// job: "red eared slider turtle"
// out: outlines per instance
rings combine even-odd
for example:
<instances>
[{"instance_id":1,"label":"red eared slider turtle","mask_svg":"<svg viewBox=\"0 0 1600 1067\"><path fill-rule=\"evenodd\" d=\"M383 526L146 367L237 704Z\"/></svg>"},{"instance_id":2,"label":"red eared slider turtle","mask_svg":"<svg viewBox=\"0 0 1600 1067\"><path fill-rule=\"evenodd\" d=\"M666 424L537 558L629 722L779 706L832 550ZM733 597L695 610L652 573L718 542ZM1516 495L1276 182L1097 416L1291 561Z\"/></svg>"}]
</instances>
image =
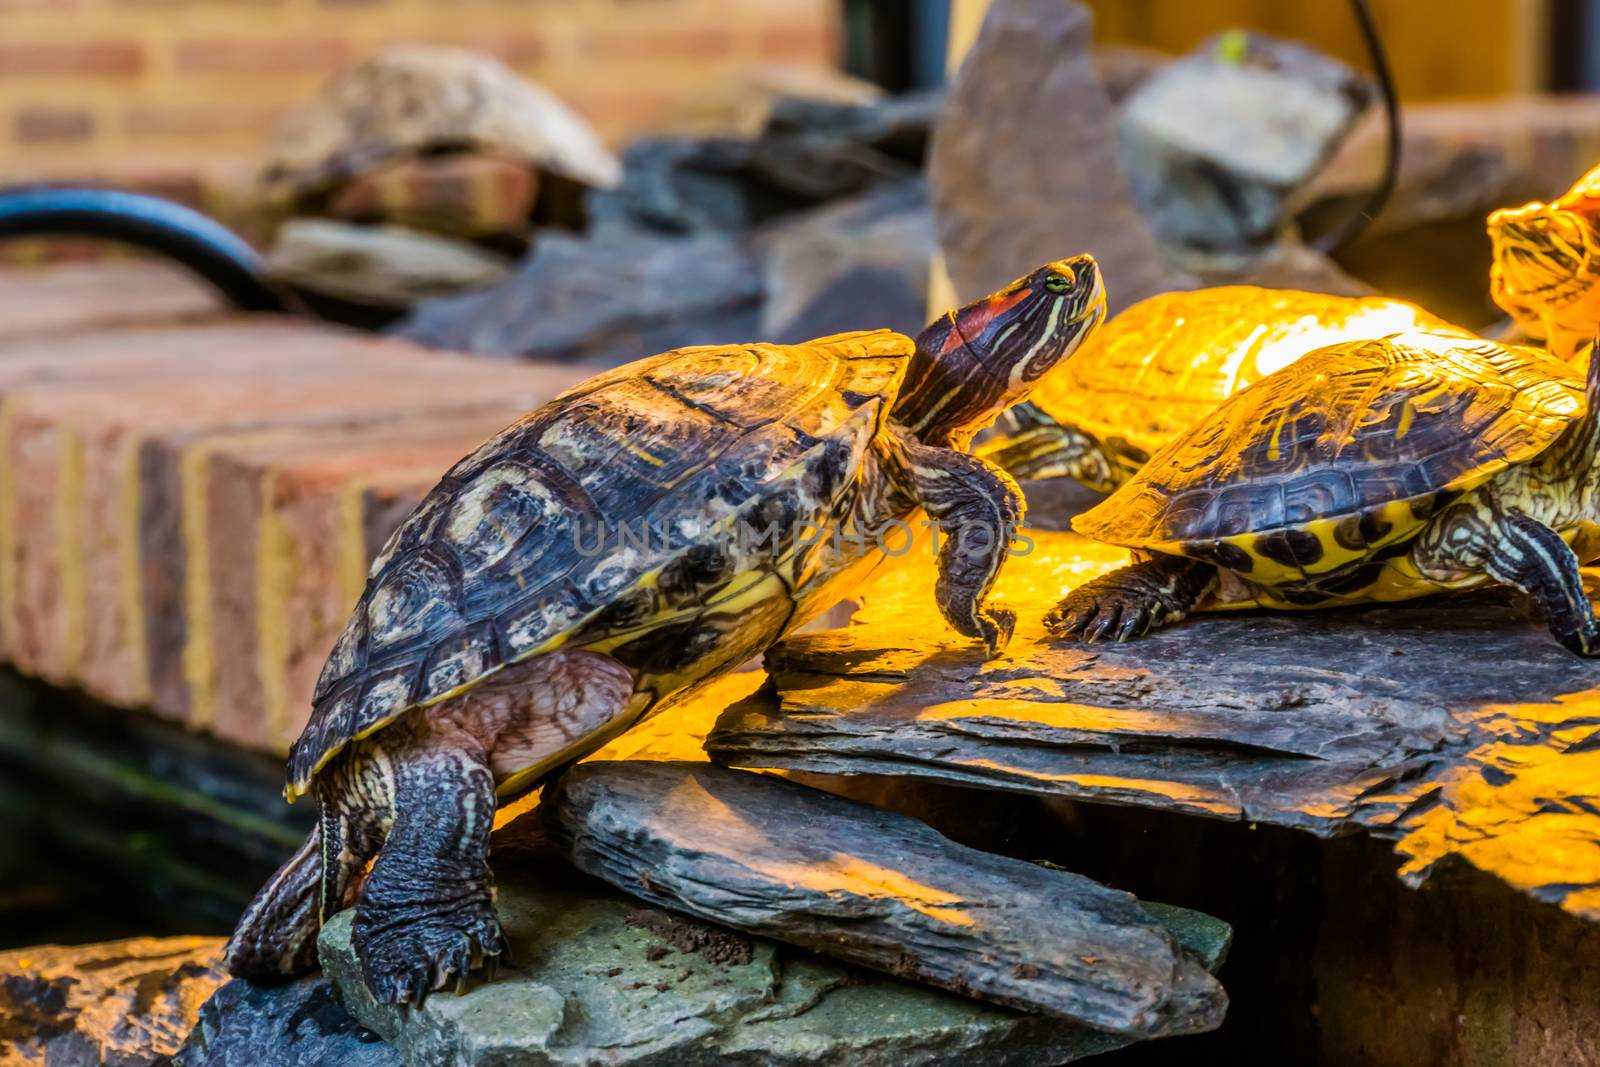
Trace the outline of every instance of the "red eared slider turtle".
<instances>
[{"instance_id":1,"label":"red eared slider turtle","mask_svg":"<svg viewBox=\"0 0 1600 1067\"><path fill-rule=\"evenodd\" d=\"M1550 203L1532 202L1519 208L1495 211L1488 218L1488 230L1492 242L1491 293L1494 299L1530 337L1544 341L1548 350L1559 359L1573 360L1588 348L1600 315L1600 167L1581 178L1564 196Z\"/></svg>"},{"instance_id":2,"label":"red eared slider turtle","mask_svg":"<svg viewBox=\"0 0 1600 1067\"><path fill-rule=\"evenodd\" d=\"M1499 581L1536 597L1554 637L1581 656L1600 655L1600 630L1580 579L1579 562L1600 556L1600 507L1597 502L1596 448L1600 422L1600 360L1591 364L1586 388L1567 365L1541 351L1450 335L1415 333L1327 346L1239 393L1156 455L1120 490L1073 522L1081 534L1134 549L1137 562L1084 584L1052 609L1045 626L1057 636L1126 639L1179 620L1195 608L1251 606L1302 608L1366 601L1393 601Z\"/></svg>"},{"instance_id":3,"label":"red eared slider turtle","mask_svg":"<svg viewBox=\"0 0 1600 1067\"><path fill-rule=\"evenodd\" d=\"M920 510L944 526L935 599L949 624L995 651L1009 638L1014 616L985 602L1024 508L1015 483L965 450L971 437L1076 347L1104 318L1105 297L1095 261L1085 255L1047 266L928 327L915 342L889 331L844 334L797 346L713 346L677 350L598 375L512 425L454 467L389 540L315 690L312 717L289 757L289 796L315 791L321 814L318 830L255 898L229 944L228 963L235 975L282 976L313 967L319 917L341 909L369 860L375 860L359 892L352 938L369 987L381 1002L412 1002L502 950L485 859L497 799L524 792L552 770L595 749L668 699L748 659L830 605L896 546Z\"/></svg>"},{"instance_id":4,"label":"red eared slider turtle","mask_svg":"<svg viewBox=\"0 0 1600 1067\"><path fill-rule=\"evenodd\" d=\"M1217 407L1227 397L1322 345L1418 329L1453 331L1457 328L1404 301L1375 297L1352 298L1300 291L1230 286L1159 294L1121 312L1073 357L1042 380L1029 401L1003 414L977 452L1019 479L1072 478L1097 491L1109 492L1130 478L1153 453Z\"/></svg>"}]
</instances>

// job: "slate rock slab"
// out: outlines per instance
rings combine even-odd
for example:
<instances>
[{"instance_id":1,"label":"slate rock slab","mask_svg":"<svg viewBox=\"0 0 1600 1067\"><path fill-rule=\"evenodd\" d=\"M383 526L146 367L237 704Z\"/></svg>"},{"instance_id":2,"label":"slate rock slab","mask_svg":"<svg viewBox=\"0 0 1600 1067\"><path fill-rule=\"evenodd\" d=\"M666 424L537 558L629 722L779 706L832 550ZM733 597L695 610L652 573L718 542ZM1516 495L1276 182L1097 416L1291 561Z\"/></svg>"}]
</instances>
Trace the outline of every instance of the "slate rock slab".
<instances>
[{"instance_id":1,"label":"slate rock slab","mask_svg":"<svg viewBox=\"0 0 1600 1067\"><path fill-rule=\"evenodd\" d=\"M481 291L424 301L392 330L396 335L436 347L494 355L613 365L685 345L740 342L757 335L763 294L760 263L740 239L717 233L669 237L625 230L582 238L552 232L542 233L531 255L504 281Z\"/></svg>"},{"instance_id":2,"label":"slate rock slab","mask_svg":"<svg viewBox=\"0 0 1600 1067\"><path fill-rule=\"evenodd\" d=\"M966 642L915 620L936 618L926 558L879 578L850 629L793 637L766 656L776 695L754 694L724 714L705 742L714 761L740 767L838 774L883 774L1287 826L1326 836L1360 830L1397 842L1404 878L1415 885L1446 859L1461 858L1524 892L1585 918L1600 920L1600 664L1574 657L1552 641L1527 600L1496 591L1391 606L1302 612L1231 612L1198 617L1141 641L1118 646L1048 641L1038 620L1061 593L1123 562L1126 554L1070 534L1031 530L1031 553L1008 564L996 592L1019 610L1018 634L1002 656L988 663Z\"/></svg>"},{"instance_id":3,"label":"slate rock slab","mask_svg":"<svg viewBox=\"0 0 1600 1067\"><path fill-rule=\"evenodd\" d=\"M937 247L925 183L919 180L884 187L871 193L820 208L779 227L762 238L767 294L760 336L776 343L796 343L851 330L889 328L916 337L928 318L928 272Z\"/></svg>"},{"instance_id":4,"label":"slate rock slab","mask_svg":"<svg viewBox=\"0 0 1600 1067\"><path fill-rule=\"evenodd\" d=\"M586 764L563 776L543 805L551 831L579 868L653 902L862 965L1021 1010L1045 1013L1128 1036L1154 1037L1210 1030L1221 1023L1227 1000L1220 986L1133 897L1077 875L960 846L918 821L777 779L703 765L619 761Z\"/></svg>"},{"instance_id":5,"label":"slate rock slab","mask_svg":"<svg viewBox=\"0 0 1600 1067\"><path fill-rule=\"evenodd\" d=\"M1112 313L1155 293L1193 284L1166 266L1160 247L1135 202L1118 153L1114 111L1100 80L1091 46L1092 19L1085 6L1065 0L993 0L977 38L953 81L935 127L929 154L929 180L942 250L957 294L963 302L994 291L1034 265L1079 252L1093 252L1108 280L1108 296Z\"/></svg>"},{"instance_id":6,"label":"slate rock slab","mask_svg":"<svg viewBox=\"0 0 1600 1067\"><path fill-rule=\"evenodd\" d=\"M202 1006L192 1031L173 1059L174 1067L326 1067L401 1067L403 1061L397 1051L355 1021L343 1007L331 983L319 974L276 985L256 985L237 978L226 983Z\"/></svg>"},{"instance_id":7,"label":"slate rock slab","mask_svg":"<svg viewBox=\"0 0 1600 1067\"><path fill-rule=\"evenodd\" d=\"M785 219L837 199L859 195L880 184L904 182L919 173L938 99L929 93L860 102L796 98L777 99L757 137L645 138L631 144L624 156L622 183L616 189L591 194L586 207L591 226L598 231L641 229L666 233L737 232Z\"/></svg>"},{"instance_id":8,"label":"slate rock slab","mask_svg":"<svg viewBox=\"0 0 1600 1067\"><path fill-rule=\"evenodd\" d=\"M656 1067L835 1065L842 1067L972 1067L1061 1065L1124 1046L1131 1039L1040 1016L1031 1016L841 964L794 948L644 906L575 871L537 834L538 819L521 818L496 834L497 906L516 964L489 983L478 981L464 994L437 992L420 1009L405 1011L376 1005L364 990L349 942L350 912L339 914L325 927L319 944L323 967L357 1020L388 1039L409 1065L650 1065ZM1226 925L1180 908L1162 916L1200 959L1217 963L1228 942Z\"/></svg>"},{"instance_id":9,"label":"slate rock slab","mask_svg":"<svg viewBox=\"0 0 1600 1067\"><path fill-rule=\"evenodd\" d=\"M78 946L47 945L0 953L0 1063L59 1065L93 1064L108 1067L142 1067L164 1061L178 1049L204 1002L225 978L221 965L222 939L209 937L136 938Z\"/></svg>"}]
</instances>

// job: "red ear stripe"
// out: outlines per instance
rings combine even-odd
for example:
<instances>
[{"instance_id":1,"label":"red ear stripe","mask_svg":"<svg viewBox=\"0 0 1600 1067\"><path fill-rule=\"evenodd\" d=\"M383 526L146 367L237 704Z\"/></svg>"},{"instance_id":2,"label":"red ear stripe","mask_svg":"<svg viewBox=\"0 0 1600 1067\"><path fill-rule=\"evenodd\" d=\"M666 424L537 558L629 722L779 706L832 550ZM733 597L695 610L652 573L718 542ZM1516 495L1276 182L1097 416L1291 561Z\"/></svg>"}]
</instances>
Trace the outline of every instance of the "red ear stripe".
<instances>
[{"instance_id":1,"label":"red ear stripe","mask_svg":"<svg viewBox=\"0 0 1600 1067\"><path fill-rule=\"evenodd\" d=\"M943 351L950 351L964 343L963 334L970 338L982 333L994 318L1017 306L1031 295L1031 287L1022 287L1014 292L996 296L957 313L955 319L959 329L951 331L946 339Z\"/></svg>"}]
</instances>

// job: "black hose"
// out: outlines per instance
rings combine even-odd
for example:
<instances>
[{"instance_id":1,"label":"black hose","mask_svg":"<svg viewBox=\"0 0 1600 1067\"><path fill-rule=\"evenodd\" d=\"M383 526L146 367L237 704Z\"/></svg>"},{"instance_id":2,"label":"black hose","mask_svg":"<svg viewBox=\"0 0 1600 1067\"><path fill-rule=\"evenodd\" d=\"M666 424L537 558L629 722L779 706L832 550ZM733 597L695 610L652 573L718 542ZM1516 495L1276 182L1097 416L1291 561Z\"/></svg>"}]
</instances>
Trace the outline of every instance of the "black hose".
<instances>
[{"instance_id":1,"label":"black hose","mask_svg":"<svg viewBox=\"0 0 1600 1067\"><path fill-rule=\"evenodd\" d=\"M0 192L0 238L56 235L108 239L157 253L180 264L220 292L233 306L246 311L286 311L286 301L266 282L260 257L242 238L208 217L172 201L141 194L99 188L32 186Z\"/></svg>"},{"instance_id":2,"label":"black hose","mask_svg":"<svg viewBox=\"0 0 1600 1067\"><path fill-rule=\"evenodd\" d=\"M1386 126L1386 142L1384 165L1379 181L1360 208L1335 229L1319 237L1312 245L1319 252L1329 254L1343 247L1360 235L1379 213L1388 200L1397 182L1402 146L1401 115L1390 64L1371 10L1367 0L1351 0L1351 5L1359 25L1384 107Z\"/></svg>"}]
</instances>

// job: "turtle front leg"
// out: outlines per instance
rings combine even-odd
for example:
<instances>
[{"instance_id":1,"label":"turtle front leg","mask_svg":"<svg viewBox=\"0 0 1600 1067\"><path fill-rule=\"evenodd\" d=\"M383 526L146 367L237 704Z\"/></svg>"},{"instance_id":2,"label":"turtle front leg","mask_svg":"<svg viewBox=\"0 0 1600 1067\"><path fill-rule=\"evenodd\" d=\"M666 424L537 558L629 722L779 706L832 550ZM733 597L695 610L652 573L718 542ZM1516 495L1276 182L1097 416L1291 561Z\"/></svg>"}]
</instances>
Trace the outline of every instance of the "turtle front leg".
<instances>
[{"instance_id":1,"label":"turtle front leg","mask_svg":"<svg viewBox=\"0 0 1600 1067\"><path fill-rule=\"evenodd\" d=\"M1552 635L1569 650L1584 657L1600 656L1600 624L1584 588L1577 555L1558 533L1543 523L1517 512L1502 517L1492 529L1482 569L1492 577L1536 598Z\"/></svg>"},{"instance_id":2,"label":"turtle front leg","mask_svg":"<svg viewBox=\"0 0 1600 1067\"><path fill-rule=\"evenodd\" d=\"M352 943L369 990L380 1003L420 1003L429 992L461 979L480 962L491 962L505 951L495 911L488 863L489 837L496 809L495 783L483 750L467 732L427 730L398 745L383 744L382 758L361 758L358 768L371 795L392 794L393 823L361 892L352 929Z\"/></svg>"},{"instance_id":3,"label":"turtle front leg","mask_svg":"<svg viewBox=\"0 0 1600 1067\"><path fill-rule=\"evenodd\" d=\"M1183 557L1163 555L1114 570L1080 586L1063 598L1044 618L1045 629L1054 637L1092 642L1104 637L1120 642L1147 633L1150 629L1181 621L1216 584L1218 577L1215 566Z\"/></svg>"},{"instance_id":4,"label":"turtle front leg","mask_svg":"<svg viewBox=\"0 0 1600 1067\"><path fill-rule=\"evenodd\" d=\"M908 472L918 501L936 525L940 540L935 598L942 615L960 635L982 638L992 658L1009 642L1015 623L1015 611L986 602L1021 522L1025 506L1020 490L1010 476L983 459L955 451L909 441L904 444Z\"/></svg>"}]
</instances>

